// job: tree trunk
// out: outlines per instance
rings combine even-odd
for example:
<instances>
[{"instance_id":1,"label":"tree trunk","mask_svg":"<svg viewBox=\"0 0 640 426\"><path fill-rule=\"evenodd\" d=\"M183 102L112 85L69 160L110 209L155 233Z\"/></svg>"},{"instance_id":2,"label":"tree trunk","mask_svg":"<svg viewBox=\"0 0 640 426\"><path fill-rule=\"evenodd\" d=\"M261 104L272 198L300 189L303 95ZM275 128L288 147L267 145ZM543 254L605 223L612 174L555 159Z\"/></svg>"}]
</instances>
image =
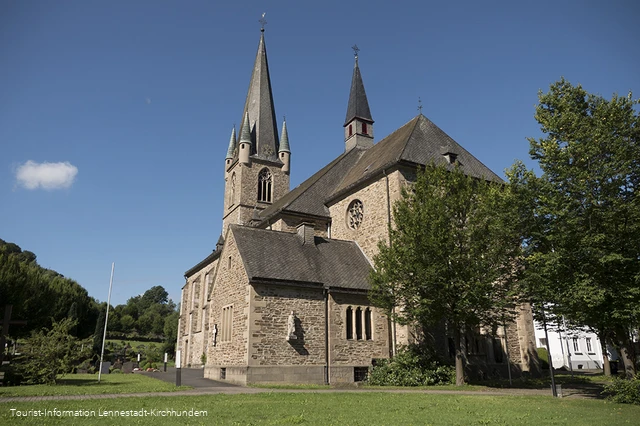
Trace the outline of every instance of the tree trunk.
<instances>
[{"instance_id":1,"label":"tree trunk","mask_svg":"<svg viewBox=\"0 0 640 426\"><path fill-rule=\"evenodd\" d=\"M462 335L460 327L456 326L454 329L454 340L456 356L455 357L456 381L456 385L459 386L465 385L464 362L465 356L463 348L461 343Z\"/></svg>"},{"instance_id":2,"label":"tree trunk","mask_svg":"<svg viewBox=\"0 0 640 426\"><path fill-rule=\"evenodd\" d=\"M598 336L601 344L601 348L603 357L603 371L605 376L611 376L611 372L610 361L608 355L607 348L606 339L604 334Z\"/></svg>"},{"instance_id":3,"label":"tree trunk","mask_svg":"<svg viewBox=\"0 0 640 426\"><path fill-rule=\"evenodd\" d=\"M620 345L620 356L622 360L624 365L625 373L627 379L633 379L636 374L634 362L628 349L627 341L626 343Z\"/></svg>"}]
</instances>

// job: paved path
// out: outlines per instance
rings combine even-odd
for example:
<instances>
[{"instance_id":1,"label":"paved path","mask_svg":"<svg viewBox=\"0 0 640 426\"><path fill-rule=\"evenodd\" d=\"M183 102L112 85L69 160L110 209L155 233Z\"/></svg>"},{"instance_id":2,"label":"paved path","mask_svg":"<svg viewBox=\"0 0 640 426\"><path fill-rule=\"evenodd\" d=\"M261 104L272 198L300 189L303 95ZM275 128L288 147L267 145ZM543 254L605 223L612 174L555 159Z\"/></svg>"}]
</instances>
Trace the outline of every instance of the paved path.
<instances>
[{"instance_id":1,"label":"paved path","mask_svg":"<svg viewBox=\"0 0 640 426\"><path fill-rule=\"evenodd\" d=\"M192 369L184 368L182 372L182 385L194 387L192 389L173 392L159 392L124 394L72 395L19 397L0 397L0 403L13 402L32 402L56 400L78 400L99 399L161 397L188 396L193 395L232 394L283 393L322 393L345 392L352 393L375 392L400 393L445 394L457 395L526 396L551 396L550 390L532 389L491 389L474 391L456 390L422 389L393 389L346 387L315 389L276 389L247 387L203 378L203 369ZM168 372L140 373L168 382L175 383L175 369L168 369ZM578 389L563 389L564 397L575 398L593 398L593 394L585 393Z\"/></svg>"}]
</instances>

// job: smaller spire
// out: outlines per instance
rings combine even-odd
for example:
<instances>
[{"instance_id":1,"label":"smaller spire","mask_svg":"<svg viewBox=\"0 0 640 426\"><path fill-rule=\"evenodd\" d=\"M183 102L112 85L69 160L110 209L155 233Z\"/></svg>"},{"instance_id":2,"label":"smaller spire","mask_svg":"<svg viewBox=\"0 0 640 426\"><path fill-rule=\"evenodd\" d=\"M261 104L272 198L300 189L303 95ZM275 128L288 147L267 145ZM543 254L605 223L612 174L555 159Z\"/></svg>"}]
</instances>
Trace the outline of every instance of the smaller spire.
<instances>
[{"instance_id":1,"label":"smaller spire","mask_svg":"<svg viewBox=\"0 0 640 426\"><path fill-rule=\"evenodd\" d=\"M234 125L230 139L229 145L227 153L226 159L231 159L234 157L234 153L236 148L236 132L235 125Z\"/></svg>"},{"instance_id":2,"label":"smaller spire","mask_svg":"<svg viewBox=\"0 0 640 426\"><path fill-rule=\"evenodd\" d=\"M286 118L285 116L283 123L282 132L280 140L280 145L279 152L286 152L290 153L290 148L288 136L288 133L286 125Z\"/></svg>"},{"instance_id":3,"label":"smaller spire","mask_svg":"<svg viewBox=\"0 0 640 426\"><path fill-rule=\"evenodd\" d=\"M241 144L244 143L251 144L251 134L249 122L249 116L248 111L245 115L242 126L239 143Z\"/></svg>"}]
</instances>

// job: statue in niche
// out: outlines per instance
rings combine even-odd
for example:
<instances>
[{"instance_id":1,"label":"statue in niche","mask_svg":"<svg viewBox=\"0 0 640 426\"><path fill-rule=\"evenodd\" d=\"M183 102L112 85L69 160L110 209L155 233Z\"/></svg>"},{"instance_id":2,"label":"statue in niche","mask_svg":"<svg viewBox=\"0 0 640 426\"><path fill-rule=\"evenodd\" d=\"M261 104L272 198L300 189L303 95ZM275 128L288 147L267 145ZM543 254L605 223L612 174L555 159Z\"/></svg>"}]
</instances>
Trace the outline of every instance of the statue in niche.
<instances>
[{"instance_id":1,"label":"statue in niche","mask_svg":"<svg viewBox=\"0 0 640 426\"><path fill-rule=\"evenodd\" d=\"M294 311L291 311L291 312L288 318L288 325L287 340L296 340L297 338L296 334L295 333L296 329L295 328L295 318Z\"/></svg>"},{"instance_id":2,"label":"statue in niche","mask_svg":"<svg viewBox=\"0 0 640 426\"><path fill-rule=\"evenodd\" d=\"M212 339L213 337L212 343L215 348L217 341L217 337L218 331L217 324L214 324L212 332Z\"/></svg>"}]
</instances>

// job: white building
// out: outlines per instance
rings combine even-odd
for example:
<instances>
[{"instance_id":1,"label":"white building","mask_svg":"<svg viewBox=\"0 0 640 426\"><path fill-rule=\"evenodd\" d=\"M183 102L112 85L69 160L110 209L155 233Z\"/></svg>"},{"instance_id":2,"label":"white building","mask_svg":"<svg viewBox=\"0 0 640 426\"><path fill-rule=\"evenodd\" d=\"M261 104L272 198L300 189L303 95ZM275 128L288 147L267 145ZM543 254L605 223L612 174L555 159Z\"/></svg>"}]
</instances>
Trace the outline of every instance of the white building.
<instances>
[{"instance_id":1,"label":"white building","mask_svg":"<svg viewBox=\"0 0 640 426\"><path fill-rule=\"evenodd\" d=\"M565 330L562 328L555 330L556 327L548 327L548 331L549 347L551 352L550 357L553 367L557 369L564 367L568 369L570 365L574 370L587 369L601 369L603 364L602 346L596 334L585 329L581 330ZM547 344L544 330L542 324L535 322L536 347L547 349Z\"/></svg>"}]
</instances>

